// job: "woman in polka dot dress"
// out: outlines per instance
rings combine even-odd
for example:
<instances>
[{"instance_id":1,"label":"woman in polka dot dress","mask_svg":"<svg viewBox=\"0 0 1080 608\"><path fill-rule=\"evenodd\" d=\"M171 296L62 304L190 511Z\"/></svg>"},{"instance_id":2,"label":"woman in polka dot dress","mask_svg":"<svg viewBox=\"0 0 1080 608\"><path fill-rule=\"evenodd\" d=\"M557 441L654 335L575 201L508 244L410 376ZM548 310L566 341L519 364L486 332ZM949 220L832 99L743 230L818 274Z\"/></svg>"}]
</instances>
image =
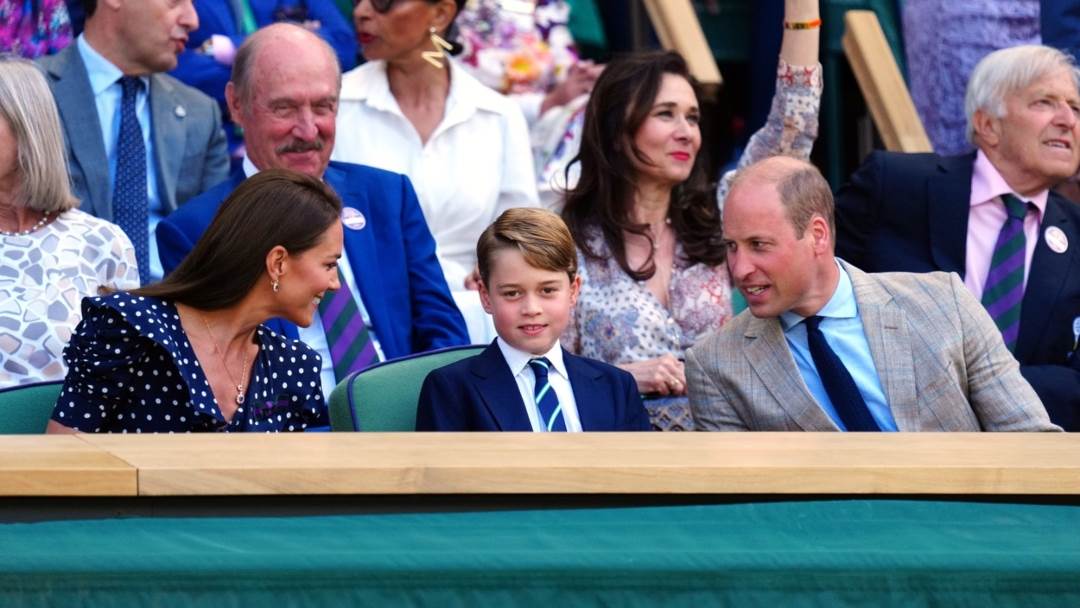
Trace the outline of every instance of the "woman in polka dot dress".
<instances>
[{"instance_id":1,"label":"woman in polka dot dress","mask_svg":"<svg viewBox=\"0 0 1080 608\"><path fill-rule=\"evenodd\" d=\"M341 205L336 195L319 181L290 171L270 170L245 180L221 206L212 224L179 267L161 283L133 291L83 299L83 318L64 353L69 370L47 432L108 432L299 431L329 424L320 384L321 357L303 343L279 336L261 323L278 316L299 325L308 326L325 291L339 288L337 262L342 250Z\"/></svg>"}]
</instances>

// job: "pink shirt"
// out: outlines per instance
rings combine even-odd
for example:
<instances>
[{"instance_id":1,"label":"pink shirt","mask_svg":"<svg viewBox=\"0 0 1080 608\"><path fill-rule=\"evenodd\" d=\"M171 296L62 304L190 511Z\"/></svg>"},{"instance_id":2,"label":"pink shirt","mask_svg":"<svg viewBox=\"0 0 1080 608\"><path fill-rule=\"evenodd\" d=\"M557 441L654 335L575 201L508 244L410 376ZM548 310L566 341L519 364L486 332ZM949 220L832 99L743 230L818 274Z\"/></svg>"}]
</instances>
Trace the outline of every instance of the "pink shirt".
<instances>
[{"instance_id":1,"label":"pink shirt","mask_svg":"<svg viewBox=\"0 0 1080 608\"><path fill-rule=\"evenodd\" d=\"M999 233L1007 217L1004 206L999 199L1002 194L1012 193L1022 200L1026 200L1036 205L1037 213L1027 213L1024 222L1024 229L1026 240L1024 284L1025 289L1032 258L1039 234L1039 227L1047 205L1048 190L1043 190L1032 197L1024 198L1014 192L980 149L977 153L973 174L966 246L965 284L976 297L981 299L995 244Z\"/></svg>"}]
</instances>

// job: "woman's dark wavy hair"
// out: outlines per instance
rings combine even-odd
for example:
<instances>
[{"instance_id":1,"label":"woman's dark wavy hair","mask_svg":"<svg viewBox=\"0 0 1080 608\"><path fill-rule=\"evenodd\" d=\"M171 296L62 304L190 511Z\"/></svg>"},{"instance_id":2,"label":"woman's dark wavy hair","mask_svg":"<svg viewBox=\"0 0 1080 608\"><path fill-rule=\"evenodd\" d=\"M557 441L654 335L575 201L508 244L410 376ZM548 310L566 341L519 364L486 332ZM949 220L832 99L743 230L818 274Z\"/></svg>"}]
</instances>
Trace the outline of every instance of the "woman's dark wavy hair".
<instances>
[{"instance_id":1,"label":"woman's dark wavy hair","mask_svg":"<svg viewBox=\"0 0 1080 608\"><path fill-rule=\"evenodd\" d=\"M210 225L180 265L161 282L132 291L134 295L162 298L205 310L221 309L236 303L249 293L266 271L266 255L276 246L281 245L292 255L298 255L317 245L328 228L340 219L341 203L337 195L320 180L289 170L274 169L261 172L243 181L220 206Z\"/></svg>"},{"instance_id":2,"label":"woman's dark wavy hair","mask_svg":"<svg viewBox=\"0 0 1080 608\"><path fill-rule=\"evenodd\" d=\"M586 109L580 153L569 164L580 163L580 177L576 186L567 192L562 215L574 236L577 245L588 258L602 258L589 247L588 236L591 230L599 229L621 268L635 280L646 280L655 274L655 261L652 252L641 268L630 268L627 262L624 233L638 234L652 241L648 225L631 222L629 213L633 198L637 171L629 154L633 154L639 163L648 163L646 157L633 143L634 136L647 118L658 93L664 74L674 74L687 80L699 98L699 87L691 75L684 59L676 52L663 51L626 55L610 61L596 82ZM721 244L721 220L713 185L709 183L703 154L699 153L687 180L674 188L669 213L671 224L689 262L716 265L724 262L725 251Z\"/></svg>"}]
</instances>

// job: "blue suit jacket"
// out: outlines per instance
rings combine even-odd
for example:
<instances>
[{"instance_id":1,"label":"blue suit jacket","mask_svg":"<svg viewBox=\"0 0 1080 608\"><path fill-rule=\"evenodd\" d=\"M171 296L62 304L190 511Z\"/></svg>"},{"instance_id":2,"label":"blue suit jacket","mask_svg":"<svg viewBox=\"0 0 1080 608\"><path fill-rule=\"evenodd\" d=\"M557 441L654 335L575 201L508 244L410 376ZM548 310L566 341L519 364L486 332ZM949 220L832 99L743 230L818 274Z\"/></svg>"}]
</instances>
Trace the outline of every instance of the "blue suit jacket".
<instances>
[{"instance_id":1,"label":"blue suit jacket","mask_svg":"<svg viewBox=\"0 0 1080 608\"><path fill-rule=\"evenodd\" d=\"M975 153L946 157L930 154L908 154L875 151L837 195L837 255L868 272L903 271L919 272L944 271L965 275L966 239ZM1021 310L1021 324L1015 355L1021 366L1022 373L1039 395L1054 422L1067 430L1080 430L1080 354L1075 354L1073 323L1080 315L1080 207L1051 192L1032 261ZM1070 245L1065 254L1050 251L1042 235L1049 226L1057 226L1067 235Z\"/></svg>"},{"instance_id":2,"label":"blue suit jacket","mask_svg":"<svg viewBox=\"0 0 1080 608\"><path fill-rule=\"evenodd\" d=\"M418 400L416 431L532 431L531 426L518 386L497 344L493 342L480 354L432 371L425 380ZM583 431L649 431L651 426L635 382L630 374L606 363L573 355L564 350L563 355L576 403Z\"/></svg>"},{"instance_id":3,"label":"blue suit jacket","mask_svg":"<svg viewBox=\"0 0 1080 608\"><path fill-rule=\"evenodd\" d=\"M218 107L205 95L165 74L150 75L149 99L159 198L167 212L172 212L182 203L228 178L229 163L225 136ZM80 210L100 218L113 221L111 178L95 102L86 68L74 42L58 54L39 59L57 104L65 135L69 169L74 195L81 200Z\"/></svg>"},{"instance_id":4,"label":"blue suit jacket","mask_svg":"<svg viewBox=\"0 0 1080 608\"><path fill-rule=\"evenodd\" d=\"M354 272L360 296L371 318L374 330L385 355L392 358L433 349L470 343L464 321L451 297L435 252L435 243L425 222L413 188L406 176L361 165L331 162L323 178L339 195L344 205L360 211L368 222L361 230L344 229L344 252ZM180 263L210 223L220 204L245 177L239 170L227 181L189 202L158 225L156 235L163 269L167 275ZM292 338L297 338L296 326L284 321L274 320L267 325Z\"/></svg>"},{"instance_id":5,"label":"blue suit jacket","mask_svg":"<svg viewBox=\"0 0 1080 608\"><path fill-rule=\"evenodd\" d=\"M223 116L228 116L224 96L225 87L231 76L231 67L218 62L213 56L197 51L214 34L230 37L237 50L245 39L228 0L194 2L200 26L190 34L186 50L179 55L177 67L170 73L176 78L200 90L217 101ZM261 27L283 20L297 20L318 21L321 26L314 32L330 44L338 58L343 73L356 65L358 52L354 30L331 0L248 0L257 25ZM226 122L232 138L231 120Z\"/></svg>"}]
</instances>

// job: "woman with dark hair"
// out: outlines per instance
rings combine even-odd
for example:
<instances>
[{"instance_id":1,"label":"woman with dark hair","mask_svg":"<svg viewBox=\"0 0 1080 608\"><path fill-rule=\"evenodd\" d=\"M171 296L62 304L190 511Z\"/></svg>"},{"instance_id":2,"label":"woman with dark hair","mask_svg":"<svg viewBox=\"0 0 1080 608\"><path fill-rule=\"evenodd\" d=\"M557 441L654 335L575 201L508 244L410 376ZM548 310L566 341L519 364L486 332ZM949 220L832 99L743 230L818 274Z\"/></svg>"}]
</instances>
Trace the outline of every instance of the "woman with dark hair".
<instances>
[{"instance_id":1,"label":"woman with dark hair","mask_svg":"<svg viewBox=\"0 0 1080 608\"><path fill-rule=\"evenodd\" d=\"M488 342L493 335L473 283L466 284L476 265L475 244L482 231L507 208L539 205L528 131L522 111L514 102L482 84L449 55L459 50L453 24L466 0L360 0L352 14L366 63L343 75L337 119L337 139L331 159L367 165L408 175L413 184L426 220L436 242L438 257L448 284L469 325L472 340Z\"/></svg>"},{"instance_id":2,"label":"woman with dark hair","mask_svg":"<svg viewBox=\"0 0 1080 608\"><path fill-rule=\"evenodd\" d=\"M302 326L309 325L325 291L338 289L337 261L342 251L341 203L335 194L319 180L287 170L266 170L244 181L222 204L209 228L181 264L162 282L133 291L83 300L83 319L63 354L70 368L47 432L301 431L309 427L326 425L328 420L319 380L321 357L305 345L282 337L260 324L277 316Z\"/></svg>"},{"instance_id":3,"label":"woman with dark hair","mask_svg":"<svg viewBox=\"0 0 1080 608\"><path fill-rule=\"evenodd\" d=\"M731 317L731 282L725 264L720 208L731 174L724 177L714 198L699 151L701 144L697 90L684 59L672 51L625 56L609 63L597 81L586 109L581 148L574 162L580 162L580 179L567 194L563 215L579 246L579 272L583 282L573 321L563 342L571 352L617 365L633 374L643 394L664 398L645 401L655 427L666 430L692 429L682 361L683 352L705 333L717 329ZM782 154L808 159L817 130L817 112L821 90L821 69L818 63L818 0L786 0L784 31L775 96L767 124L753 136L739 163L740 167L772 155Z\"/></svg>"}]
</instances>

